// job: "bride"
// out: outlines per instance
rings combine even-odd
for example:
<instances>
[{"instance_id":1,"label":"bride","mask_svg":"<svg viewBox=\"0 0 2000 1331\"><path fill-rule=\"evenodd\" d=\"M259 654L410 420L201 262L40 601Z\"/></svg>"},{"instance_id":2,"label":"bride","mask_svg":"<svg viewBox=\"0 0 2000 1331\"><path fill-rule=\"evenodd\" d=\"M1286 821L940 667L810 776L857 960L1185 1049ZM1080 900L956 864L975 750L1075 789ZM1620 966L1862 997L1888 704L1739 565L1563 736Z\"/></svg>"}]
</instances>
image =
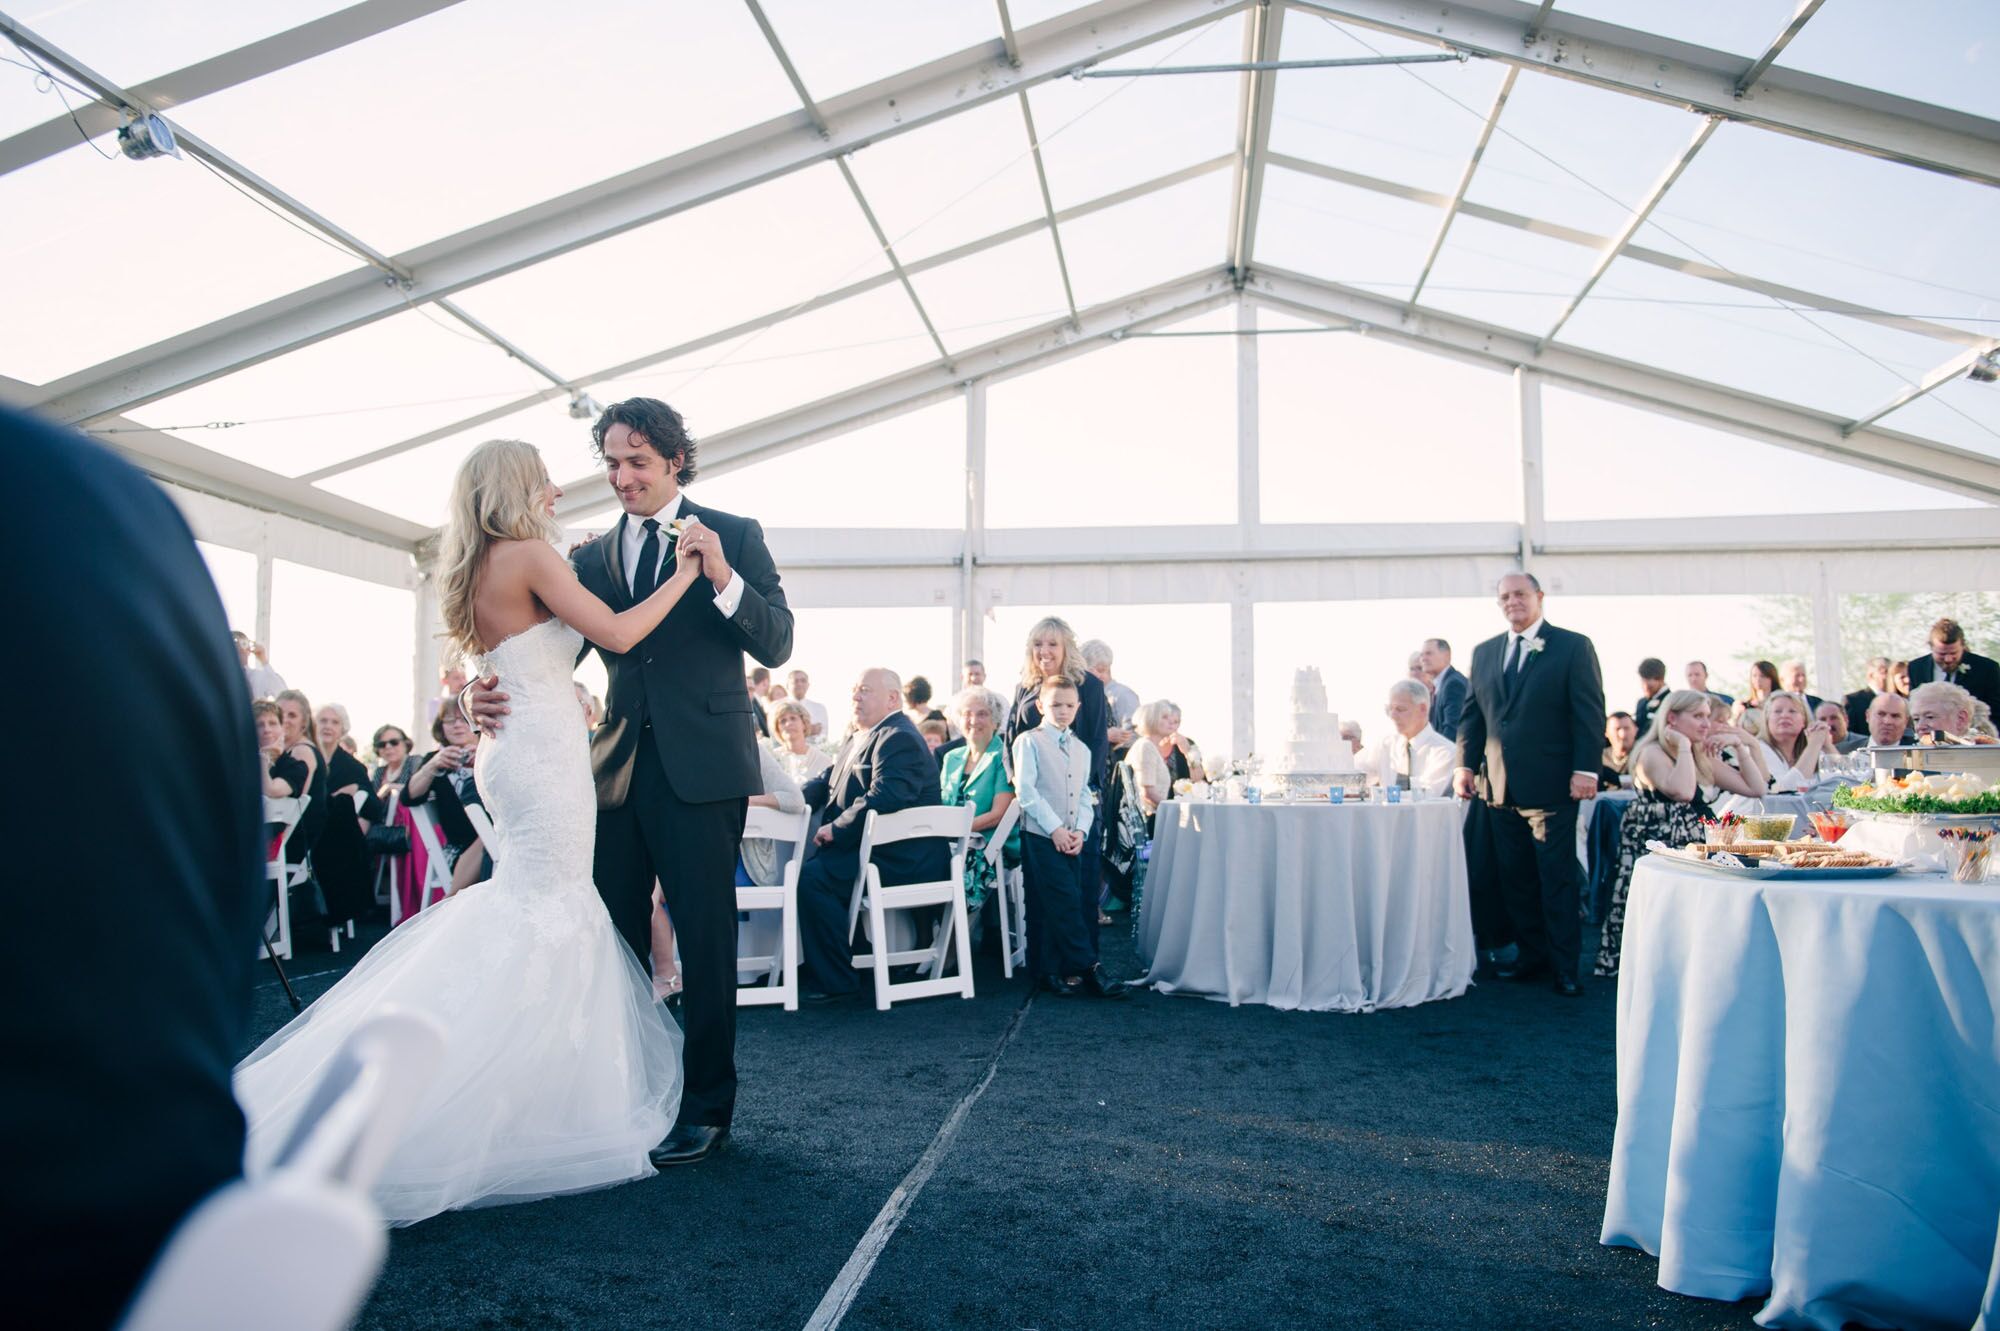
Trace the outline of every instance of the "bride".
<instances>
[{"instance_id":1,"label":"bride","mask_svg":"<svg viewBox=\"0 0 2000 1331\"><path fill-rule=\"evenodd\" d=\"M393 1224L409 1225L448 1209L516 1202L607 1186L653 1174L647 1154L674 1122L681 1093L680 1034L655 1000L651 983L615 929L591 881L596 807L583 714L576 705L571 676L584 638L622 653L653 631L698 575L698 555L679 557L673 576L637 606L617 614L582 586L554 545L556 488L532 445L496 439L474 449L456 476L440 558L440 607L450 643L509 681L508 725L480 745L478 785L494 824L493 876L396 927L333 988L238 1065L234 1088L250 1125L245 1167L254 1174L282 1150L331 1057L362 1020L389 1004L426 1012L447 1030L442 1064L375 1188L375 1199Z\"/></svg>"}]
</instances>

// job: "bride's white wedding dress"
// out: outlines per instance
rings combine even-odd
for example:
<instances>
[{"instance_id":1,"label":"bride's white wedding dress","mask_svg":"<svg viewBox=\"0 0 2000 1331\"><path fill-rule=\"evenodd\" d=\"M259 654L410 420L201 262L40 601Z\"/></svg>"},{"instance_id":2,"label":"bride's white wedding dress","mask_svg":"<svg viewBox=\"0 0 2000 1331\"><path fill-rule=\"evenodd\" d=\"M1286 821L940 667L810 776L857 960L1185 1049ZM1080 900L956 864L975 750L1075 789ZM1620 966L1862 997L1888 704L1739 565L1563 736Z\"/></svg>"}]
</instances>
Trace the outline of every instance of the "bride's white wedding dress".
<instances>
[{"instance_id":1,"label":"bride's white wedding dress","mask_svg":"<svg viewBox=\"0 0 2000 1331\"><path fill-rule=\"evenodd\" d=\"M449 1209L516 1202L606 1186L652 1174L647 1154L673 1123L681 1095L681 1034L654 998L651 982L616 931L591 881L596 810L585 725L571 679L582 635L552 618L504 640L486 655L486 671L505 680L511 711L502 730L478 746L478 785L495 830L494 875L396 927L336 985L238 1066L234 1086L250 1125L246 1164L253 1173L281 1150L328 1062L359 1022L388 1005L428 1013L446 1029L443 1062L373 1192L392 1224L410 1224Z\"/></svg>"}]
</instances>

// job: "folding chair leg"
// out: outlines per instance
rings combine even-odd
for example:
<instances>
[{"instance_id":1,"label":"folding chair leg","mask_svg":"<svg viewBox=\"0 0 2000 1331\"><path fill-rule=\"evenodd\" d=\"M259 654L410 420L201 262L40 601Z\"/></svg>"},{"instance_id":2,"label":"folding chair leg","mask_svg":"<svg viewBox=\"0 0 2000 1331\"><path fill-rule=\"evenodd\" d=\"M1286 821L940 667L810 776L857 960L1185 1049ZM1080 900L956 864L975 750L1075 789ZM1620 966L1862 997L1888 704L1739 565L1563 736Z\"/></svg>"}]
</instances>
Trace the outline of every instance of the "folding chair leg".
<instances>
[{"instance_id":1,"label":"folding chair leg","mask_svg":"<svg viewBox=\"0 0 2000 1331\"><path fill-rule=\"evenodd\" d=\"M786 1011L796 1011L798 1006L799 941L798 936L797 904L795 894L788 893L786 901L781 911L780 969L782 973L783 1006Z\"/></svg>"},{"instance_id":2,"label":"folding chair leg","mask_svg":"<svg viewBox=\"0 0 2000 1331\"><path fill-rule=\"evenodd\" d=\"M877 1011L887 1011L890 1007L889 985L890 981L889 945L885 911L877 893L869 892L867 902L870 924L874 934L873 944L875 960L873 968Z\"/></svg>"},{"instance_id":3,"label":"folding chair leg","mask_svg":"<svg viewBox=\"0 0 2000 1331\"><path fill-rule=\"evenodd\" d=\"M1005 868L1003 864L994 886L994 896L996 901L1003 961L1003 975L1010 980L1014 972L1013 956L1013 929L1010 923L1010 899Z\"/></svg>"},{"instance_id":4,"label":"folding chair leg","mask_svg":"<svg viewBox=\"0 0 2000 1331\"><path fill-rule=\"evenodd\" d=\"M962 890L954 899L950 914L956 921L956 949L962 996L969 999L974 996L974 989L969 927L965 897Z\"/></svg>"}]
</instances>

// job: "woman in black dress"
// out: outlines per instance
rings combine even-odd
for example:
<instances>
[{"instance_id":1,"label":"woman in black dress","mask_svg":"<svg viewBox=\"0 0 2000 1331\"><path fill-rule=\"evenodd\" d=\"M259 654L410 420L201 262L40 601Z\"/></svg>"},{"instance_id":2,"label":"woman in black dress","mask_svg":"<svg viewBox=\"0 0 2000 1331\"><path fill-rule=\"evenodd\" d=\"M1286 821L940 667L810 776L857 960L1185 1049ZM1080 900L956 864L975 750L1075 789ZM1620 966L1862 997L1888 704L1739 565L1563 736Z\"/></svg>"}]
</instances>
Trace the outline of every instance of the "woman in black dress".
<instances>
[{"instance_id":1,"label":"woman in black dress","mask_svg":"<svg viewBox=\"0 0 2000 1331\"><path fill-rule=\"evenodd\" d=\"M350 721L344 705L330 704L320 707L313 716L317 750L325 766L331 810L314 852L314 869L327 901L330 920L347 923L365 914L373 897L365 847L366 828L383 817L384 807L376 797L367 772L358 759L341 747L341 741L350 731Z\"/></svg>"},{"instance_id":2,"label":"woman in black dress","mask_svg":"<svg viewBox=\"0 0 2000 1331\"><path fill-rule=\"evenodd\" d=\"M287 845L287 863L298 864L314 851L324 831L329 815L328 769L316 746L308 738L313 713L309 700L298 690L286 689L275 697L281 719L283 755L272 766L273 774L285 780L293 796L305 795L311 798Z\"/></svg>"}]
</instances>

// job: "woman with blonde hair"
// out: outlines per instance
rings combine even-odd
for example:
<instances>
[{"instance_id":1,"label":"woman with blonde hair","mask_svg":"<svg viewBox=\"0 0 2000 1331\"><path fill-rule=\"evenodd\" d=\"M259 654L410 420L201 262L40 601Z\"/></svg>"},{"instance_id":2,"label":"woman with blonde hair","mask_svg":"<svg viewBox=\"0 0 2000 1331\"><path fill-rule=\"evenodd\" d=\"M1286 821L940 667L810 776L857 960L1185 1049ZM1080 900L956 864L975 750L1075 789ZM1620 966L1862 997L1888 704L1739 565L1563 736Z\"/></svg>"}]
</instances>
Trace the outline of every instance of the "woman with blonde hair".
<instances>
[{"instance_id":1,"label":"woman with blonde hair","mask_svg":"<svg viewBox=\"0 0 2000 1331\"><path fill-rule=\"evenodd\" d=\"M615 612L585 588L554 545L556 487L530 444L494 439L473 450L455 478L440 557L439 606L450 643L508 680L508 723L480 747L479 788L494 825L494 875L476 890L456 894L390 933L339 983L238 1067L235 1090L248 1118L250 1170L266 1166L289 1138L331 1060L362 1021L391 1005L435 1015L450 1033L432 1080L374 1188L375 1200L393 1224L410 1224L444 1210L577 1192L653 1175L648 1153L673 1124L681 1093L680 1036L655 1000L651 982L615 928L591 880L597 807L584 720L573 691L573 668L586 639L625 652L654 630L695 579L699 563L684 534L671 577L627 611Z\"/></svg>"},{"instance_id":2,"label":"woman with blonde hair","mask_svg":"<svg viewBox=\"0 0 2000 1331\"><path fill-rule=\"evenodd\" d=\"M1807 701L1799 693L1781 690L1768 695L1763 705L1759 755L1768 773L1771 791L1792 792L1807 789L1817 781L1821 755L1833 750L1830 725L1816 720Z\"/></svg>"},{"instance_id":3,"label":"woman with blonde hair","mask_svg":"<svg viewBox=\"0 0 2000 1331\"><path fill-rule=\"evenodd\" d=\"M1619 861L1594 972L1600 978L1618 974L1623 921L1634 865L1652 840L1678 848L1706 839L1702 819L1712 817L1713 802L1724 792L1740 795L1762 794L1761 772L1739 770L1723 757L1724 746L1732 742L1744 747L1753 743L1745 733L1711 716L1716 705L1705 691L1675 690L1655 707L1647 734L1633 747L1629 763L1637 793L1621 823Z\"/></svg>"}]
</instances>

